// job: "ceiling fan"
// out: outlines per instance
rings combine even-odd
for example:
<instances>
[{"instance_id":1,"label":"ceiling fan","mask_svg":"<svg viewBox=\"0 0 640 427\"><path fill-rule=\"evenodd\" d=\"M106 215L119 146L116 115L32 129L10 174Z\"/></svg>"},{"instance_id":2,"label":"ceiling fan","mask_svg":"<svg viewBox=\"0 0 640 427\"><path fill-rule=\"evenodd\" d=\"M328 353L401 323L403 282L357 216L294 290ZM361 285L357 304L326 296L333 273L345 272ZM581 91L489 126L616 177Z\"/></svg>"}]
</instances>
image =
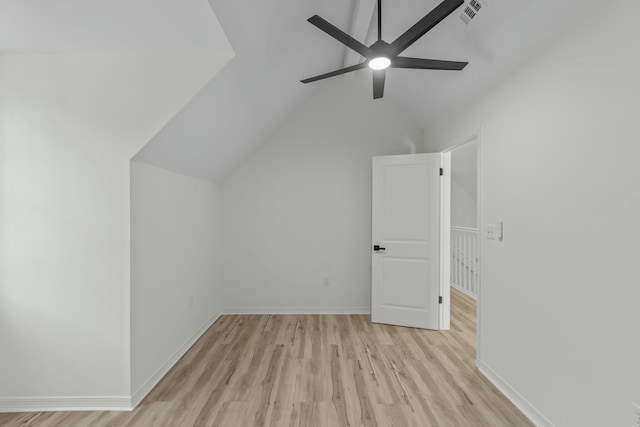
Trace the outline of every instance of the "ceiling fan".
<instances>
[{"instance_id":1,"label":"ceiling fan","mask_svg":"<svg viewBox=\"0 0 640 427\"><path fill-rule=\"evenodd\" d=\"M377 8L378 12L378 40L370 46L366 46L319 16L315 15L308 19L309 22L340 42L363 56L365 61L358 64L306 79L300 81L304 83L309 83L369 67L373 70L373 99L383 98L386 73L387 68L399 68L458 71L464 69L468 63L461 62L405 57L399 56L400 54L463 4L465 0L445 0L390 44L382 40L381 0L378 0Z\"/></svg>"}]
</instances>

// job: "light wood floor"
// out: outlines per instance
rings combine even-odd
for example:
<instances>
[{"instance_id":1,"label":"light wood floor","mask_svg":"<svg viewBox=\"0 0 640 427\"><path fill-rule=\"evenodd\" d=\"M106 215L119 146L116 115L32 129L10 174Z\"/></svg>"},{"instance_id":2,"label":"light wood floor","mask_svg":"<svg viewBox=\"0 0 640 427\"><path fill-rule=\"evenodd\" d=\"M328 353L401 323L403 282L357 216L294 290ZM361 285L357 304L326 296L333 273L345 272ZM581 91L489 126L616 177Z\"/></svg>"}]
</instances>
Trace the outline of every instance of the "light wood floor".
<instances>
[{"instance_id":1,"label":"light wood floor","mask_svg":"<svg viewBox=\"0 0 640 427\"><path fill-rule=\"evenodd\" d=\"M367 315L266 316L223 316L211 327L133 412L76 412L0 414L0 426L173 426L226 426L233 427L256 426L392 426L396 427L459 426L517 427L533 425L475 369L475 301L452 289L452 330L448 333L372 324Z\"/></svg>"}]
</instances>

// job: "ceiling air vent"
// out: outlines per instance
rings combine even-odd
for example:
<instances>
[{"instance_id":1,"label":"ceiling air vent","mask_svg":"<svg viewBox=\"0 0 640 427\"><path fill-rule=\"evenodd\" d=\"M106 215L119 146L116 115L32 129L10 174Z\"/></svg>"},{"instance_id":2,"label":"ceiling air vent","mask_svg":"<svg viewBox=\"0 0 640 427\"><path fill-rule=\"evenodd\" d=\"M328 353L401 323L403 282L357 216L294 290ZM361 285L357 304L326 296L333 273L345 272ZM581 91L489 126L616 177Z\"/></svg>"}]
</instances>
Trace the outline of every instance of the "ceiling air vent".
<instances>
[{"instance_id":1,"label":"ceiling air vent","mask_svg":"<svg viewBox=\"0 0 640 427\"><path fill-rule=\"evenodd\" d=\"M468 26L474 19L476 19L481 10L486 6L479 0L470 0L468 4L464 8L460 15L460 19Z\"/></svg>"}]
</instances>

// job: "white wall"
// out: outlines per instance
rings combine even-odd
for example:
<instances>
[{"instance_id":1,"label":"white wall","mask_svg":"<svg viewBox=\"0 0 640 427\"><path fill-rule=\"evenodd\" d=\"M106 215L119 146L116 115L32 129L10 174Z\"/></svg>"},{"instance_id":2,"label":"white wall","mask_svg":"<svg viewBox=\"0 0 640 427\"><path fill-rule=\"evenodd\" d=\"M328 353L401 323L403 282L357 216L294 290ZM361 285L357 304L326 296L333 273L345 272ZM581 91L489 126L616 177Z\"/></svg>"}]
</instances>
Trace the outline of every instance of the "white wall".
<instances>
[{"instance_id":1,"label":"white wall","mask_svg":"<svg viewBox=\"0 0 640 427\"><path fill-rule=\"evenodd\" d=\"M452 179L451 182L451 225L455 227L459 227L476 228L477 218L477 200L472 197L456 180Z\"/></svg>"},{"instance_id":2,"label":"white wall","mask_svg":"<svg viewBox=\"0 0 640 427\"><path fill-rule=\"evenodd\" d=\"M245 163L223 184L224 302L231 310L245 309L249 311L272 310L295 311L341 311L368 310L370 306L371 158L376 155L407 154L409 141L422 145L421 130L386 98L375 102L371 98L370 75L362 82L356 77L339 78L326 82L317 95L302 107ZM323 286L324 276L329 277L330 286Z\"/></svg>"},{"instance_id":3,"label":"white wall","mask_svg":"<svg viewBox=\"0 0 640 427\"><path fill-rule=\"evenodd\" d=\"M129 339L129 160L224 63L228 58L202 57L156 58L148 57L84 55L3 55L0 72L0 125L0 340L0 409L30 408L48 406L124 406L130 394Z\"/></svg>"},{"instance_id":4,"label":"white wall","mask_svg":"<svg viewBox=\"0 0 640 427\"><path fill-rule=\"evenodd\" d=\"M640 233L640 180L638 130L638 101L640 97L640 55L636 54L640 31L636 18L640 13L639 1L619 0L604 3L502 82L486 94L425 131L427 151L435 151L482 126L482 214L484 224L504 218L504 242L482 240L481 359L482 368L507 383L554 425L565 427L622 427L631 425L631 401L640 399L640 325L638 264Z\"/></svg>"},{"instance_id":5,"label":"white wall","mask_svg":"<svg viewBox=\"0 0 640 427\"><path fill-rule=\"evenodd\" d=\"M132 225L131 342L131 386L135 400L139 400L177 360L190 345L217 317L221 308L220 290L221 270L221 193L219 184L177 174L146 164L131 162Z\"/></svg>"},{"instance_id":6,"label":"white wall","mask_svg":"<svg viewBox=\"0 0 640 427\"><path fill-rule=\"evenodd\" d=\"M460 227L477 228L477 143L472 141L454 149L451 153L451 225Z\"/></svg>"}]
</instances>

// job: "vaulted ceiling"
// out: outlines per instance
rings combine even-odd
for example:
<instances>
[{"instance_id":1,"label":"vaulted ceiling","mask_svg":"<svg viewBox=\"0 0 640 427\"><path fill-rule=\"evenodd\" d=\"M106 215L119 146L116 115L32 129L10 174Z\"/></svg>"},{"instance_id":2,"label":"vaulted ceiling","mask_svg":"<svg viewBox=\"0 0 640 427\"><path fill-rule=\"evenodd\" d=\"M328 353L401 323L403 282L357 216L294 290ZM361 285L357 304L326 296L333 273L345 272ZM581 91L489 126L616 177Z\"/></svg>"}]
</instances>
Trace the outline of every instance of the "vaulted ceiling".
<instances>
[{"instance_id":1,"label":"vaulted ceiling","mask_svg":"<svg viewBox=\"0 0 640 427\"><path fill-rule=\"evenodd\" d=\"M192 54L233 53L221 27L206 0L173 0L165 1L143 0L109 0L97 1L75 0L3 0L0 4L0 53L56 53L127 54Z\"/></svg>"},{"instance_id":2,"label":"vaulted ceiling","mask_svg":"<svg viewBox=\"0 0 640 427\"><path fill-rule=\"evenodd\" d=\"M298 80L351 64L359 59L356 54L347 56L347 49L307 22L308 17L317 14L368 44L374 42L374 0L287 1L283 0L262 1L248 0L227 1L211 0L212 7L236 52L236 56L135 158L175 171L215 181L223 181L295 111L298 105L324 85L324 81L304 86ZM469 27L459 19L459 9L405 52L407 56L470 61L470 65L462 72L453 72L392 69L388 74L385 95L395 101L422 126L427 126L458 105L493 83L552 37L593 2L582 0L485 0L487 6ZM439 0L388 0L383 3L383 38L392 41L438 4Z\"/></svg>"},{"instance_id":3,"label":"vaulted ceiling","mask_svg":"<svg viewBox=\"0 0 640 427\"><path fill-rule=\"evenodd\" d=\"M317 12L338 26L349 28L352 2L342 0L310 1L273 0L269 1L241 0L228 1L212 0L213 11L220 21L237 55L138 155L136 159L181 173L215 181L223 181L295 111L297 106L319 89L321 85L303 85L298 80L322 70L341 66L345 50L330 42L305 20Z\"/></svg>"},{"instance_id":4,"label":"vaulted ceiling","mask_svg":"<svg viewBox=\"0 0 640 427\"><path fill-rule=\"evenodd\" d=\"M87 2L83 0L5 0L0 7L0 52L179 54L202 54L235 51L235 57L136 155L136 159L180 173L218 182L223 181L287 119L309 97L322 88L326 81L303 85L298 80L358 62L360 58L305 20L316 13L368 45L375 40L374 25L375 0L297 0L233 0L173 0L162 2L143 0L134 2L119 0ZM482 0L486 6L469 27L460 20L458 10L403 53L407 56L469 61L469 66L464 71L456 72L393 69L388 72L385 96L395 101L419 124L425 127L498 80L546 43L551 43L561 29L579 17L596 0ZM383 38L390 42L437 5L441 0L385 0L383 4ZM370 70L359 71L367 78Z\"/></svg>"}]
</instances>

